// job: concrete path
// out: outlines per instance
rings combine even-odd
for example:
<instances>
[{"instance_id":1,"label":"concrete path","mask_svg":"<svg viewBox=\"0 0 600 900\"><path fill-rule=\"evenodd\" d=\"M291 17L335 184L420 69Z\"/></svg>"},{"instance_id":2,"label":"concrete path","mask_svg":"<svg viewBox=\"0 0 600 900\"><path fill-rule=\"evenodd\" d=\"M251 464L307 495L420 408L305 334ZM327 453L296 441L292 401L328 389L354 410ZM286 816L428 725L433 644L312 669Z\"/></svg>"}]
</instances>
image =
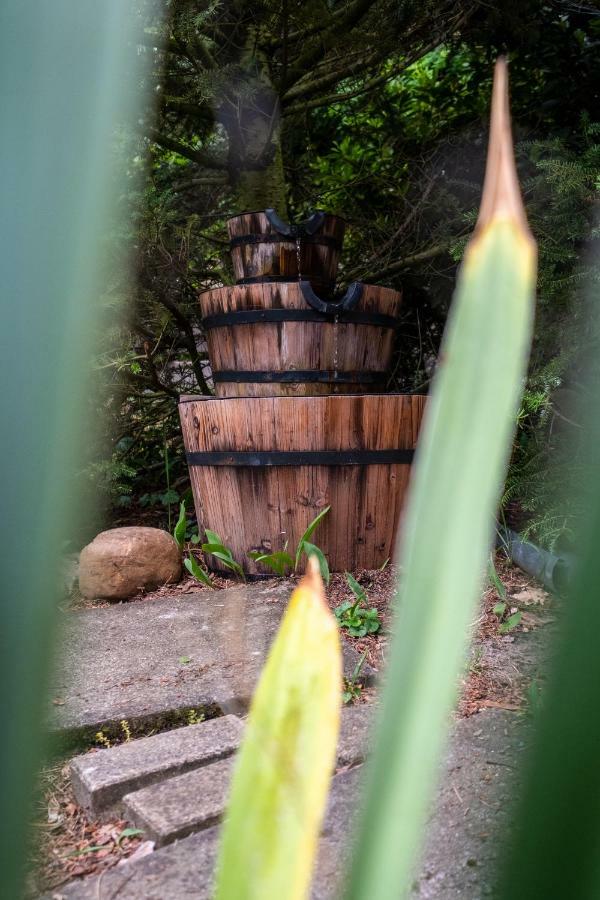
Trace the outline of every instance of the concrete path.
<instances>
[{"instance_id":1,"label":"concrete path","mask_svg":"<svg viewBox=\"0 0 600 900\"><path fill-rule=\"evenodd\" d=\"M189 707L200 710L213 707L225 713L243 713L247 708L270 645L278 627L291 591L289 582L256 583L220 591L189 593L179 597L85 610L67 615L57 656L57 668L52 695L50 726L53 731L98 729L105 724L154 716ZM344 660L346 674L351 674L360 656L345 643ZM365 665L360 673L363 680L373 679L374 671Z\"/></svg>"},{"instance_id":2,"label":"concrete path","mask_svg":"<svg viewBox=\"0 0 600 900\"><path fill-rule=\"evenodd\" d=\"M435 805L427 830L425 851L413 887L413 897L441 900L474 900L491 895L495 866L503 851L505 828L511 809L511 800L518 796L526 738L525 721L522 715L502 710L489 710L456 723L443 767ZM196 826L205 829L169 844L136 861L127 861L97 877L69 884L53 892L52 900L102 900L115 897L125 900L210 900L219 829L208 818ZM315 900L336 900L347 871L347 859L351 849L352 827L357 821L364 770L364 765L343 766L334 777L326 819L321 838L317 868L311 897ZM348 762L357 760L369 734L368 713L364 706L353 724L347 727L347 738L354 743L345 757ZM219 761L219 775L226 774L227 764Z\"/></svg>"}]
</instances>

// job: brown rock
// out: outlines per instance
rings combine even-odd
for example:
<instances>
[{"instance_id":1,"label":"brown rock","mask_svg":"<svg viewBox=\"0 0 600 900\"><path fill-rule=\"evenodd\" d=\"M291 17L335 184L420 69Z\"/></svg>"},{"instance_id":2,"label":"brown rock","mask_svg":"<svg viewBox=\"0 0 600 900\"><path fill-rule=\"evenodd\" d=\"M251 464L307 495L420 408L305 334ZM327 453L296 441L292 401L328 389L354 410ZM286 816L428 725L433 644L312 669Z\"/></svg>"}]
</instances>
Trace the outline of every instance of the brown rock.
<instances>
[{"instance_id":1,"label":"brown rock","mask_svg":"<svg viewBox=\"0 0 600 900\"><path fill-rule=\"evenodd\" d=\"M81 552L79 568L79 584L81 593L87 598L101 598L113 600L124 600L134 595L141 589L152 590L168 582L176 582L181 578L182 563L180 550L174 538L164 530L148 527L121 527L102 532L88 545Z\"/></svg>"}]
</instances>

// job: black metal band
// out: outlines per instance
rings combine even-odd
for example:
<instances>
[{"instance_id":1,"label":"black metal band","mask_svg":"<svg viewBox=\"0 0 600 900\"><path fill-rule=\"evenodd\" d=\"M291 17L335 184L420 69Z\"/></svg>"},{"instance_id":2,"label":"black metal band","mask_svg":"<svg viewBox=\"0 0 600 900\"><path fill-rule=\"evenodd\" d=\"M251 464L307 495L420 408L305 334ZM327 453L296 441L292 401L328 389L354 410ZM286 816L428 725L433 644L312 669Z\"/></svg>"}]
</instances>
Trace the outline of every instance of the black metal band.
<instances>
[{"instance_id":1,"label":"black metal band","mask_svg":"<svg viewBox=\"0 0 600 900\"><path fill-rule=\"evenodd\" d=\"M203 451L187 452L186 457L189 467L202 466L256 467L265 466L338 466L349 465L353 466L372 465L411 464L414 454L414 449L364 450L332 450L302 451Z\"/></svg>"},{"instance_id":2,"label":"black metal band","mask_svg":"<svg viewBox=\"0 0 600 900\"><path fill-rule=\"evenodd\" d=\"M313 382L324 383L375 383L384 379L386 373L382 371L343 371L339 372L330 370L294 370L280 371L223 370L219 371L213 371L212 375L214 383L225 382L248 383L309 383Z\"/></svg>"},{"instance_id":3,"label":"black metal band","mask_svg":"<svg viewBox=\"0 0 600 900\"><path fill-rule=\"evenodd\" d=\"M264 243L268 244L285 243L294 245L297 239L302 244L308 244L321 245L333 248L340 251L342 247L341 241L333 235L312 235L306 234L300 235L296 238L280 234L270 234L247 234L234 237L230 240L230 250L239 246L252 245Z\"/></svg>"},{"instance_id":4,"label":"black metal band","mask_svg":"<svg viewBox=\"0 0 600 900\"><path fill-rule=\"evenodd\" d=\"M202 321L205 329L242 325L266 323L295 322L308 322L333 323L331 317L312 309L262 309L258 310L240 310L206 316ZM338 323L343 324L352 324L369 325L395 329L399 323L395 317L377 313L350 311L352 312L341 312L338 317Z\"/></svg>"}]
</instances>

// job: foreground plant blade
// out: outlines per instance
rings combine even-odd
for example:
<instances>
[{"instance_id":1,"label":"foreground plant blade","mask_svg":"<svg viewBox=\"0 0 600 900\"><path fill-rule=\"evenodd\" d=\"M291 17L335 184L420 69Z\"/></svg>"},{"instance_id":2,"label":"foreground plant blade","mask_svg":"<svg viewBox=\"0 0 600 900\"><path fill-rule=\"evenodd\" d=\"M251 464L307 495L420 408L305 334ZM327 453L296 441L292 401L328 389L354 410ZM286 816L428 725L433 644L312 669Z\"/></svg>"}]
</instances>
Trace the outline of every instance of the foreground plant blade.
<instances>
[{"instance_id":1,"label":"foreground plant blade","mask_svg":"<svg viewBox=\"0 0 600 900\"><path fill-rule=\"evenodd\" d=\"M307 896L319 833L335 758L341 703L341 652L337 625L325 602L317 561L311 556L307 574L293 593L255 694L234 775L219 857L216 900L300 900Z\"/></svg>"},{"instance_id":2,"label":"foreground plant blade","mask_svg":"<svg viewBox=\"0 0 600 900\"><path fill-rule=\"evenodd\" d=\"M442 348L440 367L428 405L402 535L399 560L403 574L397 601L399 608L375 750L349 890L352 900L395 900L408 892L421 836L432 795L466 641L492 539L494 516L505 474L530 343L535 275L535 245L529 233L519 193L512 152L505 62L496 67L488 164L479 221L466 253Z\"/></svg>"}]
</instances>

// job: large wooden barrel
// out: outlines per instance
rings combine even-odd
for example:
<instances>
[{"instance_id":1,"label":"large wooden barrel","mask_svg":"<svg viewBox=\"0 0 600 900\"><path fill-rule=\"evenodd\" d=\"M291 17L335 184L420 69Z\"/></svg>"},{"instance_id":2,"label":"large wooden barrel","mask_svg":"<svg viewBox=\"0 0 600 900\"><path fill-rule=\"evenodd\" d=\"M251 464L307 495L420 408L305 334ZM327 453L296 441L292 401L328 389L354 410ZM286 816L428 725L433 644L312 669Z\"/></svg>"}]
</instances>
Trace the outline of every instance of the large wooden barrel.
<instances>
[{"instance_id":1,"label":"large wooden barrel","mask_svg":"<svg viewBox=\"0 0 600 900\"><path fill-rule=\"evenodd\" d=\"M270 211L243 213L230 219L228 225L231 252L235 278L240 285L268 281L275 282L302 278L310 281L317 293L329 294L334 287L345 228L344 220L331 214L317 213L318 221L307 225L290 226L280 220Z\"/></svg>"},{"instance_id":2,"label":"large wooden barrel","mask_svg":"<svg viewBox=\"0 0 600 900\"><path fill-rule=\"evenodd\" d=\"M325 506L332 506L312 540L326 553L332 571L376 568L392 555L425 401L422 395L343 395L345 396L206 399L187 397L178 405L199 525L217 532L247 573L267 572L248 559L248 551L272 552L286 548L293 554L306 527Z\"/></svg>"},{"instance_id":3,"label":"large wooden barrel","mask_svg":"<svg viewBox=\"0 0 600 900\"><path fill-rule=\"evenodd\" d=\"M342 313L335 319L312 308L305 300L299 282L285 282L224 287L202 292L199 298L216 392L219 397L299 396L338 393L358 393L382 390L391 362L395 329L401 301L401 294L389 288L363 284L361 298L351 311Z\"/></svg>"}]
</instances>

